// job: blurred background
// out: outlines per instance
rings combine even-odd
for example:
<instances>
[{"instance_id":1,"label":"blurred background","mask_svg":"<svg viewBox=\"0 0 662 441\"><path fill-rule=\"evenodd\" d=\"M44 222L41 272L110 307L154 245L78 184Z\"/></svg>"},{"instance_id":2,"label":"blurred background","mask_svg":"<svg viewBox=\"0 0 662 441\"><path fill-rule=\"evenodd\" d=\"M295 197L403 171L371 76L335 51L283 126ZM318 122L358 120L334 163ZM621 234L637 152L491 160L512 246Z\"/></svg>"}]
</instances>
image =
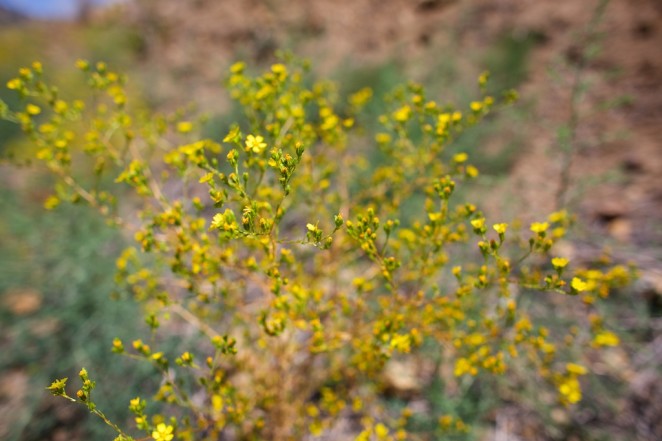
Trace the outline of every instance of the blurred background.
<instances>
[{"instance_id":1,"label":"blurred background","mask_svg":"<svg viewBox=\"0 0 662 441\"><path fill-rule=\"evenodd\" d=\"M462 140L483 177L469 190L490 218L536 220L563 205L579 216L579 226L564 251L578 261L591 261L607 247L616 262L636 262L642 277L632 288L609 298L608 317L624 343L592 368L583 403L571 410L535 407L535 400L515 401L506 397L468 397L461 405L475 410L476 424L485 428L466 439L497 440L662 440L662 93L662 3L658 0L287 0L0 0L0 84L4 85L21 67L39 59L64 94L77 88L81 78L74 68L75 59L101 60L129 75L133 98L158 111L170 111L191 105L210 116L205 132L217 138L226 132L235 110L220 84L229 65L238 58L257 68L275 62L274 53L281 48L311 59L315 73L337 80L344 95L370 85L377 96L410 79L423 83L438 100L465 104L476 90L476 79L483 70L490 70L492 91L516 88L521 102L470 131ZM63 206L47 213L43 208L50 179L37 168L0 166L0 440L76 440L109 438L113 434L79 408L49 397L44 390L54 378L73 377L82 365L104 380L97 397L113 419L127 419L127 402L151 381L140 365L110 354L113 337L130 339L144 330L134 304L113 300L114 261L126 240L84 207ZM0 155L31 148L16 126L0 121ZM443 408L445 397L421 391L414 398ZM11 105L17 102L14 94L2 87L0 97ZM391 377L392 388L406 388L406 382ZM378 116L383 110L376 103L369 110Z\"/></svg>"}]
</instances>

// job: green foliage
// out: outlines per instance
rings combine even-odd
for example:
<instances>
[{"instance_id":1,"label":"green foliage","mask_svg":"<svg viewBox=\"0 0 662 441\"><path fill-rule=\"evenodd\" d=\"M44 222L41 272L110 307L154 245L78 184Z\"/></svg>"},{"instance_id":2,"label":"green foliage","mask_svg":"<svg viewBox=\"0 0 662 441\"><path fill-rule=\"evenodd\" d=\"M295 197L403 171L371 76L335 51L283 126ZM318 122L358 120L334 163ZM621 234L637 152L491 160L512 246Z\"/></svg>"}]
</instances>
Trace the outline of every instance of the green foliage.
<instances>
[{"instance_id":1,"label":"green foliage","mask_svg":"<svg viewBox=\"0 0 662 441\"><path fill-rule=\"evenodd\" d=\"M490 85L490 92L494 93L499 90L518 87L526 78L528 74L528 70L529 54L534 47L543 37L534 33L529 33L522 35L515 35L508 33L499 38L495 45L486 53L484 62L485 66L490 72L492 77L492 81Z\"/></svg>"},{"instance_id":2,"label":"green foliage","mask_svg":"<svg viewBox=\"0 0 662 441\"><path fill-rule=\"evenodd\" d=\"M16 369L30 376L29 388L25 392L27 408L16 410L14 425L8 439L32 440L45 438L59 422L38 414L44 401L43 386L53 378L68 372L76 372L79 364L85 364L109 381L99 386L103 395L117 399L104 407L114 419L124 420L128 412L123 402L131 398L130 385L136 385L145 380L145 369L111 359L108 346L115 336L127 337L138 331L140 316L133 303L112 301L114 262L121 248L122 238L85 207L68 206L57 209L45 216L39 203L34 201L37 185L46 183L33 182L21 191L9 192L3 183L0 199L0 280L1 320L5 329L12 330L4 335L1 348L0 371L5 372ZM25 302L24 293L31 293L41 299L41 305L27 315L18 315L6 307L10 302ZM85 425L87 436L95 438L109 435L94 420ZM127 389L113 387L118 382L127 385Z\"/></svg>"},{"instance_id":3,"label":"green foliage","mask_svg":"<svg viewBox=\"0 0 662 441\"><path fill-rule=\"evenodd\" d=\"M461 135L516 99L514 91L490 95L487 72L478 79L481 94L463 108L434 101L421 84L409 83L390 93L376 122L367 121L365 109L375 92L364 87L342 100L334 82L308 80L307 63L287 59L261 75L251 75L243 62L232 65L226 85L246 115L226 128L223 138L197 138L203 122L187 114L157 115L135 106L125 88L126 78L101 63L77 62L95 99L64 97L43 81L39 62L21 70L8 84L24 101L1 116L18 124L37 147L35 157L56 177L55 193L45 200L47 209L64 202L84 203L133 236L137 246L127 248L116 261L118 290L141 301L151 341L114 339L112 351L151 366L161 377L160 387L148 402L144 389L129 404L138 434L156 439L300 439L332 432L344 418L359 420L355 439L424 439L429 433L462 438L471 431L463 419L474 410L444 405L439 395L475 394L472 384L485 385L520 368L536 371L541 387L556 390L556 403L569 407L580 400L584 357L598 357L602 349L619 343L599 316L598 304L613 289L629 282L633 272L627 267L571 268L567 259L555 255L554 244L566 235L573 218L563 210L527 227L489 222L474 204L458 198L456 190L479 175L470 155L461 147ZM431 412L418 412L406 406L396 412L383 404L384 372L394 363L409 360L420 366L429 357L438 360L430 391ZM98 409L93 391L96 385L83 369L79 392L69 395L62 379L52 383L51 392L84 405L118 432L118 439L131 439L129 432ZM540 323L549 311L539 298L577 305L566 329L551 331ZM185 334L175 352L166 344ZM132 200L123 196L117 187L135 191ZM167 405L160 412L147 403L154 401Z\"/></svg>"}]
</instances>

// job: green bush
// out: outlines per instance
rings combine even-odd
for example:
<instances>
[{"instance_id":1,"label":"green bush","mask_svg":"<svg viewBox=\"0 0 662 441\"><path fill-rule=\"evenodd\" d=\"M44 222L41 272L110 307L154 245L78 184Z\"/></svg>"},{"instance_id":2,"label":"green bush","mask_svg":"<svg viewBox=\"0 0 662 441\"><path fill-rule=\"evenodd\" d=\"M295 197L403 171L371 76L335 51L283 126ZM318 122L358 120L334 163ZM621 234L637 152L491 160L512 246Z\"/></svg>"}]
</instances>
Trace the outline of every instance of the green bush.
<instances>
[{"instance_id":1,"label":"green bush","mask_svg":"<svg viewBox=\"0 0 662 441\"><path fill-rule=\"evenodd\" d=\"M385 373L397 363L412 362L418 376L432 360L436 369L425 381L450 385L448 395L467 390L476 379L515 375L523 369L537 373L539 390L555 390L556 402L569 407L581 399L581 377L587 373L584 361L619 341L600 319L599 303L612 289L629 283L634 271L622 266L570 269L569 260L555 254L554 244L565 236L573 218L563 210L528 226L487 221L477 206L454 197L455 188L479 176L466 152L446 153L459 134L517 97L511 90L498 97L486 95L487 73L477 81L482 94L466 110L433 101L420 84L401 86L385 99L390 111L369 122L363 110L374 94L366 87L341 101L336 84L326 81L310 82L307 64L289 59L258 76L250 75L242 61L231 66L226 88L245 111L245 118L228 127L224 140L196 138L204 122L181 112L166 116L133 106L124 88L127 79L101 63L78 62L92 96L65 98L43 80L41 63L23 69L7 84L23 101L17 110L0 103L1 118L18 123L36 147L34 155L56 178L55 193L45 200L46 209L65 202L86 204L135 238L137 246L126 249L117 260L117 293L139 299L152 334L147 342L114 340L112 351L152 366L161 383L155 394L141 389L129 404L138 433L154 439L299 439L326 434L338 439L343 420L356 440L419 439L430 435L463 437L470 429L460 408L434 406L433 426L414 408L385 406ZM70 395L65 377L49 386L51 393L84 405L117 431L119 440L132 439L124 422L110 421L93 400L94 382L83 368L80 389ZM540 322L566 304L563 329L549 329ZM118 196L121 187L134 189L135 197ZM167 342L181 341L175 351Z\"/></svg>"}]
</instances>

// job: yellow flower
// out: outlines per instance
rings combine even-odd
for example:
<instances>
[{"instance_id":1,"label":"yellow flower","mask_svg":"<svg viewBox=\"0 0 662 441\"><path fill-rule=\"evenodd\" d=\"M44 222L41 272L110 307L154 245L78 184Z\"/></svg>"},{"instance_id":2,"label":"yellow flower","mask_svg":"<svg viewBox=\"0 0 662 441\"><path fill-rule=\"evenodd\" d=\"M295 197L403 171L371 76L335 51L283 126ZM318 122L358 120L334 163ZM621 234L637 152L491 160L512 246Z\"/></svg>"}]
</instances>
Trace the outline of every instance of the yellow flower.
<instances>
[{"instance_id":1,"label":"yellow flower","mask_svg":"<svg viewBox=\"0 0 662 441\"><path fill-rule=\"evenodd\" d=\"M287 74L287 68L284 64L278 63L271 66L271 69L274 74L279 77L285 77Z\"/></svg>"},{"instance_id":2,"label":"yellow flower","mask_svg":"<svg viewBox=\"0 0 662 441\"><path fill-rule=\"evenodd\" d=\"M54 111L59 114L62 114L66 112L68 108L68 106L66 102L62 100L57 100L54 105Z\"/></svg>"},{"instance_id":3,"label":"yellow flower","mask_svg":"<svg viewBox=\"0 0 662 441\"><path fill-rule=\"evenodd\" d=\"M453 417L450 415L444 415L440 417L439 417L438 421L441 427L444 428L449 428L451 425L453 421Z\"/></svg>"},{"instance_id":4,"label":"yellow flower","mask_svg":"<svg viewBox=\"0 0 662 441\"><path fill-rule=\"evenodd\" d=\"M60 204L60 199L56 196L52 195L48 197L44 203L44 208L47 210L51 210L55 208Z\"/></svg>"},{"instance_id":5,"label":"yellow flower","mask_svg":"<svg viewBox=\"0 0 662 441\"><path fill-rule=\"evenodd\" d=\"M246 139L246 151L252 151L255 153L260 153L265 149L267 145L264 141L264 138L261 136L248 135Z\"/></svg>"},{"instance_id":6,"label":"yellow flower","mask_svg":"<svg viewBox=\"0 0 662 441\"><path fill-rule=\"evenodd\" d=\"M475 112L479 112L483 107L483 103L475 101L473 102L471 102L470 105L471 110Z\"/></svg>"},{"instance_id":7,"label":"yellow flower","mask_svg":"<svg viewBox=\"0 0 662 441\"><path fill-rule=\"evenodd\" d=\"M382 423L378 423L375 427L375 434L377 435L378 439L385 439L388 435L389 431L387 427L383 424Z\"/></svg>"},{"instance_id":8,"label":"yellow flower","mask_svg":"<svg viewBox=\"0 0 662 441\"><path fill-rule=\"evenodd\" d=\"M165 423L161 423L157 425L156 430L152 432L152 436L155 441L169 441L174 438L173 431L173 427L169 425L163 424Z\"/></svg>"},{"instance_id":9,"label":"yellow flower","mask_svg":"<svg viewBox=\"0 0 662 441\"><path fill-rule=\"evenodd\" d=\"M461 153L455 154L453 158L453 161L457 163L461 163L466 162L468 158L468 154L463 152Z\"/></svg>"},{"instance_id":10,"label":"yellow flower","mask_svg":"<svg viewBox=\"0 0 662 441\"><path fill-rule=\"evenodd\" d=\"M583 366L575 363L567 363L566 368L568 372L577 375L584 375L587 373L587 369Z\"/></svg>"},{"instance_id":11,"label":"yellow flower","mask_svg":"<svg viewBox=\"0 0 662 441\"><path fill-rule=\"evenodd\" d=\"M391 137L389 134L385 133L378 133L375 137L376 142L379 144L386 144L390 142L392 138Z\"/></svg>"},{"instance_id":12,"label":"yellow flower","mask_svg":"<svg viewBox=\"0 0 662 441\"><path fill-rule=\"evenodd\" d=\"M602 331L594 337L594 344L598 346L617 346L620 342L618 336L617 336L611 332L607 331Z\"/></svg>"},{"instance_id":13,"label":"yellow flower","mask_svg":"<svg viewBox=\"0 0 662 441\"><path fill-rule=\"evenodd\" d=\"M369 87L365 87L350 96L350 103L354 106L362 106L368 102L373 95L373 91Z\"/></svg>"},{"instance_id":14,"label":"yellow flower","mask_svg":"<svg viewBox=\"0 0 662 441\"><path fill-rule=\"evenodd\" d=\"M469 361L465 358L459 358L456 362L456 363L454 371L454 376L459 377L467 373L472 373L472 367Z\"/></svg>"},{"instance_id":15,"label":"yellow flower","mask_svg":"<svg viewBox=\"0 0 662 441\"><path fill-rule=\"evenodd\" d=\"M409 335L395 334L391 340L390 345L392 349L405 353L409 353L411 349L411 340Z\"/></svg>"},{"instance_id":16,"label":"yellow flower","mask_svg":"<svg viewBox=\"0 0 662 441\"><path fill-rule=\"evenodd\" d=\"M239 140L241 136L241 133L239 127L235 125L231 129L228 133L223 140L223 142L235 142Z\"/></svg>"},{"instance_id":17,"label":"yellow flower","mask_svg":"<svg viewBox=\"0 0 662 441\"><path fill-rule=\"evenodd\" d=\"M571 404L576 403L581 400L582 396L581 389L580 385L577 379L573 376L564 380L559 386L559 391L566 402Z\"/></svg>"},{"instance_id":18,"label":"yellow flower","mask_svg":"<svg viewBox=\"0 0 662 441\"><path fill-rule=\"evenodd\" d=\"M508 227L508 224L506 223L501 223L493 225L493 229L499 234L505 234L506 231Z\"/></svg>"},{"instance_id":19,"label":"yellow flower","mask_svg":"<svg viewBox=\"0 0 662 441\"><path fill-rule=\"evenodd\" d=\"M438 125L444 127L450 122L452 116L448 113L443 113L438 116Z\"/></svg>"},{"instance_id":20,"label":"yellow flower","mask_svg":"<svg viewBox=\"0 0 662 441\"><path fill-rule=\"evenodd\" d=\"M469 177L473 178L477 177L479 173L478 169L474 166L472 165L468 165L466 168L466 173Z\"/></svg>"},{"instance_id":21,"label":"yellow flower","mask_svg":"<svg viewBox=\"0 0 662 441\"><path fill-rule=\"evenodd\" d=\"M580 292L588 290L588 283L584 281L577 277L574 277L571 282L571 287L575 290L579 292Z\"/></svg>"},{"instance_id":22,"label":"yellow flower","mask_svg":"<svg viewBox=\"0 0 662 441\"><path fill-rule=\"evenodd\" d=\"M182 121L177 124L177 131L181 133L186 133L190 132L193 128L193 124L191 122L187 121Z\"/></svg>"},{"instance_id":23,"label":"yellow flower","mask_svg":"<svg viewBox=\"0 0 662 441\"><path fill-rule=\"evenodd\" d=\"M566 267L569 262L567 258L556 257L551 260L551 262L554 267L554 268L559 269Z\"/></svg>"},{"instance_id":24,"label":"yellow flower","mask_svg":"<svg viewBox=\"0 0 662 441\"><path fill-rule=\"evenodd\" d=\"M533 232L538 234L543 233L548 229L549 225L546 221L541 223L539 222L535 222L531 224L530 229Z\"/></svg>"},{"instance_id":25,"label":"yellow flower","mask_svg":"<svg viewBox=\"0 0 662 441\"><path fill-rule=\"evenodd\" d=\"M480 86L483 87L486 85L489 77L489 73L488 71L484 71L479 77L478 81Z\"/></svg>"},{"instance_id":26,"label":"yellow flower","mask_svg":"<svg viewBox=\"0 0 662 441\"><path fill-rule=\"evenodd\" d=\"M245 70L246 66L246 64L245 63L240 61L235 63L230 67L230 71L233 73L237 74L242 72Z\"/></svg>"},{"instance_id":27,"label":"yellow flower","mask_svg":"<svg viewBox=\"0 0 662 441\"><path fill-rule=\"evenodd\" d=\"M562 211L555 212L549 215L549 221L555 223L559 223L564 221L568 218L568 214L566 210L560 210Z\"/></svg>"},{"instance_id":28,"label":"yellow flower","mask_svg":"<svg viewBox=\"0 0 662 441\"><path fill-rule=\"evenodd\" d=\"M553 237L558 239L563 237L565 236L566 232L565 228L561 227L557 227L552 230L552 235Z\"/></svg>"},{"instance_id":29,"label":"yellow flower","mask_svg":"<svg viewBox=\"0 0 662 441\"><path fill-rule=\"evenodd\" d=\"M85 60L80 59L76 61L76 67L81 70L85 70L89 69L89 62Z\"/></svg>"},{"instance_id":30,"label":"yellow flower","mask_svg":"<svg viewBox=\"0 0 662 441\"><path fill-rule=\"evenodd\" d=\"M39 106L32 104L28 104L26 107L26 112L31 115L37 115L41 113L41 109Z\"/></svg>"},{"instance_id":31,"label":"yellow flower","mask_svg":"<svg viewBox=\"0 0 662 441\"><path fill-rule=\"evenodd\" d=\"M471 220L471 224L474 229L479 230L483 228L485 223L485 219L484 218L481 218L477 219Z\"/></svg>"},{"instance_id":32,"label":"yellow flower","mask_svg":"<svg viewBox=\"0 0 662 441\"><path fill-rule=\"evenodd\" d=\"M410 118L411 114L411 108L407 105L404 106L393 113L393 117L396 121L401 122L405 122Z\"/></svg>"},{"instance_id":33,"label":"yellow flower","mask_svg":"<svg viewBox=\"0 0 662 441\"><path fill-rule=\"evenodd\" d=\"M22 83L21 79L15 78L10 80L7 83L7 88L11 90L15 90L21 87Z\"/></svg>"}]
</instances>

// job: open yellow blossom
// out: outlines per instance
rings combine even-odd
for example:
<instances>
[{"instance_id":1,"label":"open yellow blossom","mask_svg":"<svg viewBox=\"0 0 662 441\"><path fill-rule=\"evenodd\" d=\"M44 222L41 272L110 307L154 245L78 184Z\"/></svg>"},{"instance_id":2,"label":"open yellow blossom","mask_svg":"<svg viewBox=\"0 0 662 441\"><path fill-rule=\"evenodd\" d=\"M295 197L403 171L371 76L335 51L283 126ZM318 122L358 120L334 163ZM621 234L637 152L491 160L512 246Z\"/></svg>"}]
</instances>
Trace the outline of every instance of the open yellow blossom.
<instances>
[{"instance_id":1,"label":"open yellow blossom","mask_svg":"<svg viewBox=\"0 0 662 441\"><path fill-rule=\"evenodd\" d=\"M454 373L455 376L458 377L462 376L468 373L474 376L478 373L477 369L473 366L471 364L468 359L464 358L459 358L456 362Z\"/></svg>"},{"instance_id":2,"label":"open yellow blossom","mask_svg":"<svg viewBox=\"0 0 662 441\"><path fill-rule=\"evenodd\" d=\"M397 110L393 113L393 117L396 121L401 122L405 122L410 119L411 113L411 108L407 105L406 105L401 108Z\"/></svg>"},{"instance_id":3,"label":"open yellow blossom","mask_svg":"<svg viewBox=\"0 0 662 441\"><path fill-rule=\"evenodd\" d=\"M582 397L581 388L579 382L576 377L572 376L573 377L568 378L559 385L559 390L565 402L572 404L576 403L580 401Z\"/></svg>"},{"instance_id":4,"label":"open yellow blossom","mask_svg":"<svg viewBox=\"0 0 662 441\"><path fill-rule=\"evenodd\" d=\"M577 375L584 375L587 373L587 369L583 366L575 363L566 363L566 368L568 372Z\"/></svg>"},{"instance_id":5,"label":"open yellow blossom","mask_svg":"<svg viewBox=\"0 0 662 441\"><path fill-rule=\"evenodd\" d=\"M500 224L495 224L493 225L493 229L499 234L505 234L506 231L508 227L508 224L506 223L498 223Z\"/></svg>"},{"instance_id":6,"label":"open yellow blossom","mask_svg":"<svg viewBox=\"0 0 662 441\"><path fill-rule=\"evenodd\" d=\"M287 68L284 64L280 63L278 63L271 66L271 69L274 74L281 79L287 76Z\"/></svg>"},{"instance_id":7,"label":"open yellow blossom","mask_svg":"<svg viewBox=\"0 0 662 441\"><path fill-rule=\"evenodd\" d=\"M569 262L567 258L556 257L551 260L551 262L554 267L554 268L559 269L566 267Z\"/></svg>"},{"instance_id":8,"label":"open yellow blossom","mask_svg":"<svg viewBox=\"0 0 662 441\"><path fill-rule=\"evenodd\" d=\"M85 70L89 69L89 62L85 60L79 59L76 62L76 67L81 70Z\"/></svg>"},{"instance_id":9,"label":"open yellow blossom","mask_svg":"<svg viewBox=\"0 0 662 441\"><path fill-rule=\"evenodd\" d=\"M231 73L235 73L236 74L241 73L245 70L246 66L246 64L244 62L240 61L235 63L230 67L230 69Z\"/></svg>"},{"instance_id":10,"label":"open yellow blossom","mask_svg":"<svg viewBox=\"0 0 662 441\"><path fill-rule=\"evenodd\" d=\"M466 175L469 177L473 178L477 177L479 173L478 169L474 166L472 165L468 165L466 168Z\"/></svg>"},{"instance_id":11,"label":"open yellow blossom","mask_svg":"<svg viewBox=\"0 0 662 441\"><path fill-rule=\"evenodd\" d=\"M31 115L37 115L41 113L41 109L39 106L32 104L28 104L26 107L26 112Z\"/></svg>"},{"instance_id":12,"label":"open yellow blossom","mask_svg":"<svg viewBox=\"0 0 662 441\"><path fill-rule=\"evenodd\" d=\"M22 84L21 80L17 78L16 78L9 80L7 83L7 88L11 90L15 90L20 88Z\"/></svg>"},{"instance_id":13,"label":"open yellow blossom","mask_svg":"<svg viewBox=\"0 0 662 441\"><path fill-rule=\"evenodd\" d=\"M607 331L602 331L594 337L593 341L595 345L600 346L617 346L620 342L619 338L614 333Z\"/></svg>"},{"instance_id":14,"label":"open yellow blossom","mask_svg":"<svg viewBox=\"0 0 662 441\"><path fill-rule=\"evenodd\" d=\"M457 163L461 163L466 162L468 158L468 154L463 152L454 154L453 161Z\"/></svg>"},{"instance_id":15,"label":"open yellow blossom","mask_svg":"<svg viewBox=\"0 0 662 441\"><path fill-rule=\"evenodd\" d=\"M391 137L389 134L385 133L378 133L375 137L376 142L380 144L386 144L390 142L392 138Z\"/></svg>"},{"instance_id":16,"label":"open yellow blossom","mask_svg":"<svg viewBox=\"0 0 662 441\"><path fill-rule=\"evenodd\" d=\"M191 122L187 121L182 121L177 124L177 131L181 133L186 133L191 132L193 128L193 124Z\"/></svg>"},{"instance_id":17,"label":"open yellow blossom","mask_svg":"<svg viewBox=\"0 0 662 441\"><path fill-rule=\"evenodd\" d=\"M483 103L476 101L472 102L471 101L470 106L471 110L475 112L479 112L482 108L483 107Z\"/></svg>"},{"instance_id":18,"label":"open yellow blossom","mask_svg":"<svg viewBox=\"0 0 662 441\"><path fill-rule=\"evenodd\" d=\"M388 435L389 431L387 427L382 423L378 423L375 427L375 435L376 433L378 439L385 439Z\"/></svg>"},{"instance_id":19,"label":"open yellow blossom","mask_svg":"<svg viewBox=\"0 0 662 441\"><path fill-rule=\"evenodd\" d=\"M163 424L165 423L160 423L152 433L152 438L156 441L169 441L174 438L173 431L173 427L169 425Z\"/></svg>"},{"instance_id":20,"label":"open yellow blossom","mask_svg":"<svg viewBox=\"0 0 662 441\"><path fill-rule=\"evenodd\" d=\"M485 219L484 218L481 218L477 219L471 220L471 224L474 229L481 229L483 228L485 223Z\"/></svg>"},{"instance_id":21,"label":"open yellow blossom","mask_svg":"<svg viewBox=\"0 0 662 441\"><path fill-rule=\"evenodd\" d=\"M560 210L562 211L555 212L551 214L550 214L548 218L550 222L557 223L563 222L564 221L568 218L568 214L566 210Z\"/></svg>"},{"instance_id":22,"label":"open yellow blossom","mask_svg":"<svg viewBox=\"0 0 662 441\"><path fill-rule=\"evenodd\" d=\"M254 153L261 153L265 149L267 145L264 141L264 138L261 136L248 135L246 139L246 151L251 151Z\"/></svg>"},{"instance_id":23,"label":"open yellow blossom","mask_svg":"<svg viewBox=\"0 0 662 441\"><path fill-rule=\"evenodd\" d=\"M485 71L481 73L481 74L478 81L480 86L483 87L487 84L489 77L489 72L487 71Z\"/></svg>"},{"instance_id":24,"label":"open yellow blossom","mask_svg":"<svg viewBox=\"0 0 662 441\"><path fill-rule=\"evenodd\" d=\"M571 287L578 292L587 291L590 285L586 282L577 277L574 277L571 282Z\"/></svg>"},{"instance_id":25,"label":"open yellow blossom","mask_svg":"<svg viewBox=\"0 0 662 441\"><path fill-rule=\"evenodd\" d=\"M549 224L546 222L541 222L543 223L537 222L531 223L530 230L533 232L538 234L543 233L549 228Z\"/></svg>"}]
</instances>

